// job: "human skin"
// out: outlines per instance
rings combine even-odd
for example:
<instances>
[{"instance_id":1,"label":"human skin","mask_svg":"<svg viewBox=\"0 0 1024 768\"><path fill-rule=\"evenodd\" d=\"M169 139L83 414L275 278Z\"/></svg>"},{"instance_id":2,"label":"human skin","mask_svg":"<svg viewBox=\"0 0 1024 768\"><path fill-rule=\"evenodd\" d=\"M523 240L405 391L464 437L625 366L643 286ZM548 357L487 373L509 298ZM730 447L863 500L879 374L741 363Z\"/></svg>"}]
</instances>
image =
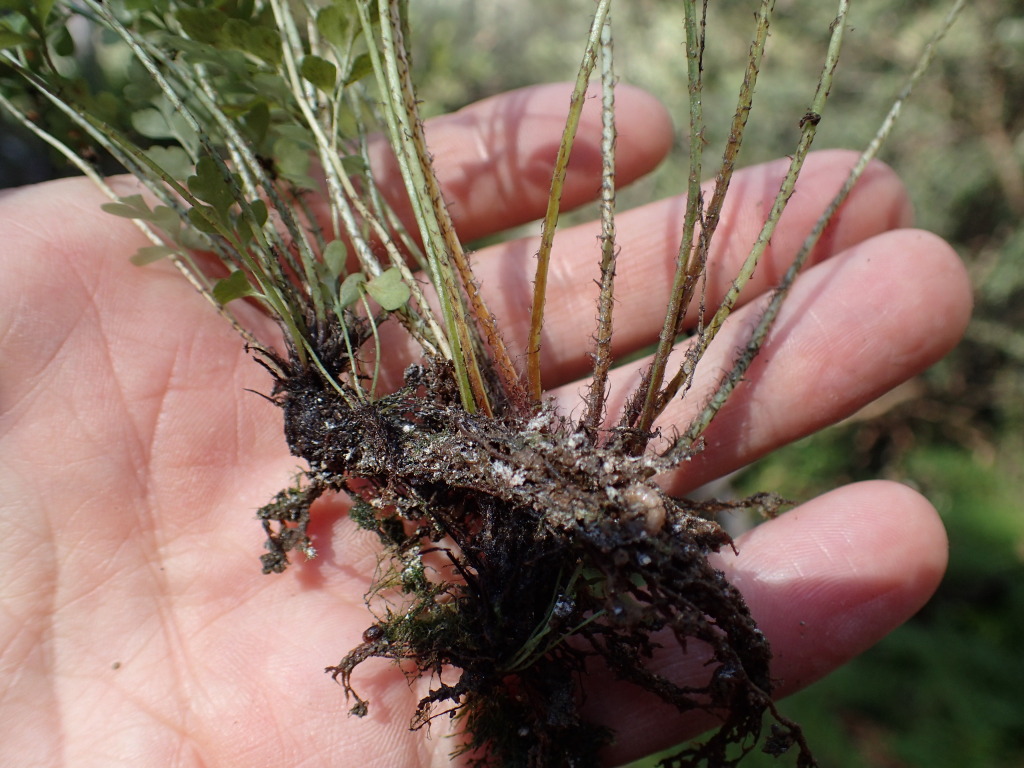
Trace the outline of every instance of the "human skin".
<instances>
[{"instance_id":1,"label":"human skin","mask_svg":"<svg viewBox=\"0 0 1024 768\"><path fill-rule=\"evenodd\" d=\"M253 512L290 481L299 467L282 440L280 411L263 397L271 383L226 322L167 265L133 268L127 259L144 241L131 223L99 212L103 198L87 181L73 179L5 192L0 198L0 715L0 764L52 766L445 766L453 743L440 720L426 733L407 730L421 688L383 660L360 665L354 684L371 705L367 718L348 718L342 690L322 673L358 642L370 621L362 599L377 560L373 537L353 526L339 497L317 503L312 530L320 556L278 575L262 575L258 562L263 536ZM968 319L971 289L950 246L928 233L910 229L910 206L898 177L877 163L853 192L798 283L761 358L708 433L706 450L662 483L680 494L839 419L928 366L955 345ZM932 505L904 485L874 481L837 489L754 529L717 561L744 595L772 644L780 694L808 684L863 651L918 610L934 591L946 564L946 536ZM560 85L508 93L431 123L427 135L460 232L474 238L540 216L568 89ZM563 232L556 248L543 353L546 388L568 413L578 409L592 341L597 228L588 225ZM682 203L674 198L620 215L616 324L617 355L649 345L661 328L658 313L676 252ZM815 153L741 308L703 364L696 393L714 384L758 310L757 295L773 283L852 163L849 152ZM596 671L587 682L587 712L618 730L607 764L621 763L696 734L709 721L677 714ZM534 243L516 240L475 254L481 284L513 350L524 348ZM785 166L775 163L738 172L713 257L712 304L758 227ZM671 144L672 127L653 98L624 86L618 95L621 178L636 178L654 167ZM588 107L569 184L569 204L583 203L598 187L599 114ZM700 656L671 651L653 663L679 681L704 675ZM615 413L639 365L614 372L609 410ZM661 424L685 424L699 396L672 404ZM259 335L273 337L268 319L243 306L241 319ZM409 357L400 346L386 363L393 382Z\"/></svg>"}]
</instances>

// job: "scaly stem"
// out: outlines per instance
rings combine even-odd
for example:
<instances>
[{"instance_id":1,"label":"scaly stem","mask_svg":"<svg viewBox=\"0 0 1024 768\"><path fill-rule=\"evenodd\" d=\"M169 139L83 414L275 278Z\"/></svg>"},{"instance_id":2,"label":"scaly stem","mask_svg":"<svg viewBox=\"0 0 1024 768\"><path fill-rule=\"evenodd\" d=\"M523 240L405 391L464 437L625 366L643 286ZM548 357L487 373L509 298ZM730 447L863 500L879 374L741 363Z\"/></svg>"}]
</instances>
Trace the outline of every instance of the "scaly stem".
<instances>
[{"instance_id":1,"label":"scaly stem","mask_svg":"<svg viewBox=\"0 0 1024 768\"><path fill-rule=\"evenodd\" d=\"M699 236L698 257L689 264L682 301L682 309L684 317L691 302L700 277L704 275L711 243L719 223L725 199L734 171L752 105L755 88L769 32L771 14L774 10L775 0L763 0L758 16L755 34L748 56L748 62L722 159L722 164L716 178L714 189ZM691 384L696 365L714 334L703 327L703 298L696 336L699 342L687 352L686 358L676 374L659 393L655 405L655 416L659 416L682 387L685 391Z\"/></svg>"},{"instance_id":2,"label":"scaly stem","mask_svg":"<svg viewBox=\"0 0 1024 768\"><path fill-rule=\"evenodd\" d=\"M677 456L683 456L706 429L744 376L766 340L784 302L801 269L819 240L821 235L892 131L913 88L930 65L938 45L964 7L966 0L957 0L944 19L940 27L923 50L912 74L900 92L872 140L862 153L839 191L830 202L805 240L794 260L775 289L748 342L730 371L723 379L703 410L691 423L669 451ZM841 2L840 13L833 28L833 39L841 28L847 2ZM818 91L825 91L820 103L812 104L812 113L821 114L813 107L823 105L829 84L823 84ZM805 128L810 116L805 116Z\"/></svg>"},{"instance_id":3,"label":"scaly stem","mask_svg":"<svg viewBox=\"0 0 1024 768\"><path fill-rule=\"evenodd\" d=\"M589 79L595 66L601 34L612 0L601 0L592 24L589 39L570 100L570 107L556 159L537 259L531 315L531 322L527 347L527 383L529 396L534 404L540 404L542 393L540 355L548 274L552 247L560 211L560 203L571 151L579 124Z\"/></svg>"},{"instance_id":4,"label":"scaly stem","mask_svg":"<svg viewBox=\"0 0 1024 768\"><path fill-rule=\"evenodd\" d=\"M397 0L378 0L377 7L381 18L380 29L383 59L373 44L368 47L386 100L385 112L398 163L420 230L430 267L431 277L440 301L463 405L469 413L490 412L489 400L476 356L472 335L476 329L467 322L465 305L452 268L453 246L458 244L455 228L444 204L431 163L412 85L408 57L401 38L401 22ZM357 4L364 32L369 38L373 30L368 11L368 4L364 1Z\"/></svg>"},{"instance_id":5,"label":"scaly stem","mask_svg":"<svg viewBox=\"0 0 1024 768\"><path fill-rule=\"evenodd\" d=\"M437 202L422 200L428 189L426 176L432 173L414 98L405 93L404 80L408 77L407 64L401 54L391 22L391 9L388 0L378 0L377 6L380 17L381 51L372 38L374 28L369 13L370 0L361 0L356 5L384 103L383 108L393 148L426 252L432 282L437 292L445 321L455 377L464 407L472 413L479 409L478 390L469 369L467 355L472 355L473 347L470 342L462 298L455 281L437 213Z\"/></svg>"},{"instance_id":6,"label":"scaly stem","mask_svg":"<svg viewBox=\"0 0 1024 768\"><path fill-rule=\"evenodd\" d=\"M602 166L602 179L600 203L602 253L598 321L592 385L587 397L587 410L582 423L587 430L594 431L601 425L607 393L607 382L613 359L612 350L612 325L614 282L617 257L615 223L615 144L616 136L614 96L615 78L613 63L613 51L610 14L606 19L601 34L602 139L601 144Z\"/></svg>"},{"instance_id":7,"label":"scaly stem","mask_svg":"<svg viewBox=\"0 0 1024 768\"><path fill-rule=\"evenodd\" d=\"M704 137L702 102L702 66L706 12L706 4L698 11L696 0L688 0L683 3L688 81L689 107L689 167L687 201L682 237L677 257L676 268L657 349L641 390L634 400L643 404L630 425L636 435L630 446L631 451L639 454L647 444L650 431L657 413L658 395L685 310L683 300L687 293L687 283L693 284L700 270L692 271L690 267L695 249L694 238L698 223L703 220L703 200L700 186Z\"/></svg>"},{"instance_id":8,"label":"scaly stem","mask_svg":"<svg viewBox=\"0 0 1024 768\"><path fill-rule=\"evenodd\" d=\"M483 330L492 358L507 394L516 402L522 402L525 397L510 356L500 335L494 318L480 293L464 250L456 232L429 155L417 106L403 34L399 0L388 0L390 25L384 24L385 54L393 48L406 112L419 165L423 171L424 191L430 201L432 217L443 243L443 252L451 261L447 269L454 265L469 302L471 314L477 325L470 325L466 320L466 313L461 304L461 294L456 290L460 305L455 317L456 328L462 344L469 378L476 404L486 413L491 414L490 399L478 360L478 351L483 352L476 334L477 327ZM384 19L384 0L380 0L380 11ZM395 43L387 42L389 31Z\"/></svg>"}]
</instances>

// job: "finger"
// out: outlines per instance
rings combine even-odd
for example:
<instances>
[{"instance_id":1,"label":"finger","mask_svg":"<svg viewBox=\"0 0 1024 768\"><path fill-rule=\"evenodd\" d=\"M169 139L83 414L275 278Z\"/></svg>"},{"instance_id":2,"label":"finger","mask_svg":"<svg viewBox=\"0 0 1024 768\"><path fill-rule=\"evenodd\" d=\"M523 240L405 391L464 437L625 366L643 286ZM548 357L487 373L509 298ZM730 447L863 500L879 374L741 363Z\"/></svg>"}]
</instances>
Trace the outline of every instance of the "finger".
<instances>
[{"instance_id":1,"label":"finger","mask_svg":"<svg viewBox=\"0 0 1024 768\"><path fill-rule=\"evenodd\" d=\"M678 196L620 214L617 221L619 254L616 272L613 344L615 356L627 355L654 342L662 326L683 225L685 200ZM596 326L600 248L597 223L565 230L556 236L545 316L546 324L542 344L542 362L545 386L554 386L584 375L592 364L593 336ZM729 286L759 232L789 163L782 160L742 170L735 175L709 257L707 301L712 311ZM743 296L743 301L764 291L776 283L824 209L841 186L858 155L838 150L811 154L788 207ZM912 215L905 189L897 176L883 163L872 164L822 237L810 260L813 264L877 234L909 223ZM502 320L503 333L511 349L525 349L532 298L533 260L538 244L535 239L525 239L483 250L476 256L476 270L491 310ZM695 307L688 315L690 325L695 321Z\"/></svg>"},{"instance_id":2,"label":"finger","mask_svg":"<svg viewBox=\"0 0 1024 768\"><path fill-rule=\"evenodd\" d=\"M568 110L572 84L552 84L519 89L486 99L456 112L426 122L425 131L433 163L458 232L464 242L542 217L545 209L555 161ZM671 121L664 107L652 96L635 87L621 85L616 88L617 158L620 184L627 184L652 170L668 152L673 136ZM586 101L571 156L562 202L565 211L597 197L601 181L601 119L599 99L590 94ZM382 190L411 229L414 221L397 165L388 146L381 141L372 148L371 156Z\"/></svg>"},{"instance_id":3,"label":"finger","mask_svg":"<svg viewBox=\"0 0 1024 768\"><path fill-rule=\"evenodd\" d=\"M664 484L677 495L742 466L776 448L841 419L938 360L956 344L965 329L971 306L971 288L962 263L950 247L932 234L915 230L898 230L867 241L810 270L797 281L766 344L704 436L705 448ZM748 305L732 316L699 364L693 387L669 406L658 423L666 435L683 431L703 406L745 343L763 308L763 301ZM613 372L608 409L610 421L614 421L649 362L642 362ZM587 382L562 387L551 392L568 412L577 407ZM669 366L671 374L682 361L684 352L680 348Z\"/></svg>"},{"instance_id":4,"label":"finger","mask_svg":"<svg viewBox=\"0 0 1024 768\"><path fill-rule=\"evenodd\" d=\"M722 554L715 563L742 593L756 621L771 643L777 697L785 696L817 680L873 645L920 609L937 587L947 564L947 542L941 522L929 502L908 488L895 483L871 482L849 486L819 497L737 539L738 555ZM715 724L708 716L683 716L653 697L621 683L606 685L596 681L591 716L614 726L620 738L604 757L607 764L616 765L682 741ZM654 670L681 685L703 685L710 673L700 652L686 655L665 650L653 662Z\"/></svg>"}]
</instances>

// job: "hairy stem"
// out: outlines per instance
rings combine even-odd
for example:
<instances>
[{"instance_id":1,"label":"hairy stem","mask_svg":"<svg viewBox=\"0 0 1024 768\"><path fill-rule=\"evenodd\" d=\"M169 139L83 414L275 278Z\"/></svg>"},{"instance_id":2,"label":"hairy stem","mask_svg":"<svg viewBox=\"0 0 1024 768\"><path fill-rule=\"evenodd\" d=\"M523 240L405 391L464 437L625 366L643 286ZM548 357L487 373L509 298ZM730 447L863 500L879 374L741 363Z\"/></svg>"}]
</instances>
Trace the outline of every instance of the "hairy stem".
<instances>
[{"instance_id":1,"label":"hairy stem","mask_svg":"<svg viewBox=\"0 0 1024 768\"><path fill-rule=\"evenodd\" d=\"M966 0L956 0L937 31L921 52L913 72L895 100L872 140L862 153L839 191L833 198L817 221L770 298L749 340L730 371L722 380L706 405L669 451L682 456L708 427L715 416L727 401L766 341L784 302L801 270L825 229L892 131L912 90L929 66L939 43L964 7ZM812 105L812 111L821 115L814 107L823 105L829 84L824 79L819 88L819 96ZM847 4L842 1L839 15L833 28L833 40L841 27ZM805 115L805 132L809 120Z\"/></svg>"},{"instance_id":2,"label":"hairy stem","mask_svg":"<svg viewBox=\"0 0 1024 768\"><path fill-rule=\"evenodd\" d=\"M650 431L657 414L658 395L685 310L683 301L687 291L687 283L696 280L690 269L695 249L694 237L699 222L703 221L703 199L700 186L704 138L702 95L703 82L702 77L706 4L699 11L696 0L687 0L683 3L689 102L689 166L686 209L682 236L678 252L672 286L656 351L641 389L635 399L644 403L632 424L635 436L630 446L633 453L640 453L647 444Z\"/></svg>"},{"instance_id":3,"label":"hairy stem","mask_svg":"<svg viewBox=\"0 0 1024 768\"><path fill-rule=\"evenodd\" d=\"M527 383L529 396L535 404L541 403L542 387L540 356L545 304L551 253L560 212L560 203L570 156L579 123L590 78L596 63L601 36L612 0L600 0L591 28L587 45L570 100L570 107L555 163L537 258L531 313L531 321L527 349Z\"/></svg>"},{"instance_id":4,"label":"hairy stem","mask_svg":"<svg viewBox=\"0 0 1024 768\"><path fill-rule=\"evenodd\" d=\"M615 223L615 143L616 139L614 87L615 83L611 18L609 14L601 31L601 58L602 132L601 148L602 162L602 180L600 202L601 228L600 293L592 385L587 397L587 410L581 424L590 431L596 430L602 422L609 374L613 360L612 345L614 294L614 283L617 255Z\"/></svg>"}]
</instances>

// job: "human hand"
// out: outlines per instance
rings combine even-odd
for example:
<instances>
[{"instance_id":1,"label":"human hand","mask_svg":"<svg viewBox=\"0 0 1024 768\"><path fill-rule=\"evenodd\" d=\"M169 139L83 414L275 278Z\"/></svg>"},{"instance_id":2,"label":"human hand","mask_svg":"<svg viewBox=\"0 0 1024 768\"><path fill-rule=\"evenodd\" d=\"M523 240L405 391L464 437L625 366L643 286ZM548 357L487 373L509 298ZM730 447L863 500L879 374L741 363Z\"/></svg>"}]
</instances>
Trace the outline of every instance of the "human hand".
<instances>
[{"instance_id":1,"label":"human hand","mask_svg":"<svg viewBox=\"0 0 1024 768\"><path fill-rule=\"evenodd\" d=\"M171 268L133 268L127 259L144 241L131 223L100 213L101 194L77 179L11 191L0 198L0 523L0 617L0 710L8 734L0 743L0 763L16 765L273 765L448 766L447 725L435 721L430 739L406 729L421 691L385 661L369 661L358 669L358 689L372 704L366 719L347 718L342 693L321 671L357 643L369 620L362 600L377 559L374 538L354 529L341 498L318 503L311 528L320 557L271 577L259 573L262 532L252 516L297 470L282 438L279 412L260 396L270 382L226 323ZM906 229L910 211L901 184L887 168L876 164L855 189L794 290L761 357L707 434L705 451L664 483L680 494L838 419L935 361L956 342L966 322L971 297L964 272L950 248L930 234ZM926 501L900 484L869 483L843 487L766 523L737 541L739 553L718 558L772 643L780 694L806 685L872 644L916 611L934 590L945 564L947 542L936 514ZM433 122L427 133L461 234L469 240L540 215L567 97L564 87L548 86L513 92ZM548 391L567 412L577 407L588 365L595 312L596 229L581 227L562 232L556 244L543 353ZM615 354L642 348L656 337L681 227L682 206L677 198L620 215ZM692 735L709 724L662 708L651 697L595 675L589 690L589 711L619 731L609 764L631 759ZM853 162L848 152L813 154L749 296L772 285ZM718 238L708 302L714 302L757 231L785 166L775 163L738 173ZM482 250L475 257L481 284L512 349L524 349L534 242L523 240ZM621 177L636 178L660 160L672 138L666 116L650 98L624 86L618 91ZM597 190L597 116L586 117L566 202L580 204ZM703 675L699 660L672 652L654 660L661 672L677 680ZM729 362L736 343L724 334L701 366L706 387ZM736 339L758 310L752 302L722 331ZM697 396L671 406L663 422L685 424ZM272 333L268 320L243 306L243 320L258 333ZM612 397L625 392L636 368L616 372Z\"/></svg>"}]
</instances>

